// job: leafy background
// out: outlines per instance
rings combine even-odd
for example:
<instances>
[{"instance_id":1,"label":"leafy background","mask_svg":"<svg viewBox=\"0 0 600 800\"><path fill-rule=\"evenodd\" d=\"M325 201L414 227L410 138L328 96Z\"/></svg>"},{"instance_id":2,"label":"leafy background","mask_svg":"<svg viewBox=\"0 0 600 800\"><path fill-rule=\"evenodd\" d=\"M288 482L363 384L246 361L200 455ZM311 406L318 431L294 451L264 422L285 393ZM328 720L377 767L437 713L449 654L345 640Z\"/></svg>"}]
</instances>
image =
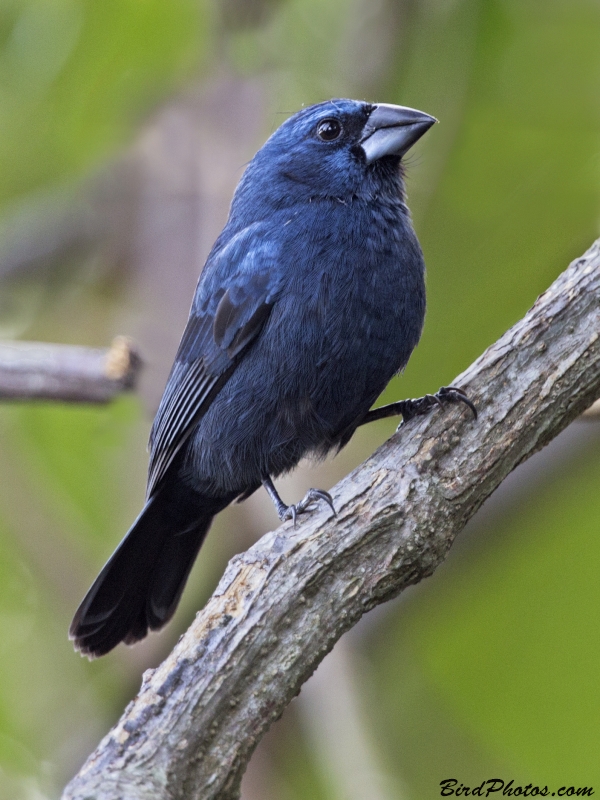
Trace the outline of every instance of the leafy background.
<instances>
[{"instance_id":1,"label":"leafy background","mask_svg":"<svg viewBox=\"0 0 600 800\"><path fill-rule=\"evenodd\" d=\"M420 107L441 120L409 158L408 196L428 266L428 314L423 339L404 375L391 383L383 400L422 394L448 382L525 311L559 272L597 237L600 203L600 4L593 0L278 0L1 0L0 19L0 336L105 346L118 333L135 337L147 362L140 392L106 407L3 403L0 407L0 798L54 798L138 688L142 671L160 662L213 588L228 559L277 521L262 493L217 519L174 622L162 633L91 664L74 654L65 633L79 599L138 511L144 492L146 438L203 260L226 217L228 202L245 163L288 112L331 96L351 96ZM376 800L435 797L445 777L474 787L490 777L549 786L600 786L600 459L600 425L581 421L519 470L473 520L435 576L367 617L342 640L261 744L243 781L243 800ZM281 483L284 498L296 498L310 485L330 486L394 430L392 422L360 432L337 460L302 469Z\"/></svg>"}]
</instances>

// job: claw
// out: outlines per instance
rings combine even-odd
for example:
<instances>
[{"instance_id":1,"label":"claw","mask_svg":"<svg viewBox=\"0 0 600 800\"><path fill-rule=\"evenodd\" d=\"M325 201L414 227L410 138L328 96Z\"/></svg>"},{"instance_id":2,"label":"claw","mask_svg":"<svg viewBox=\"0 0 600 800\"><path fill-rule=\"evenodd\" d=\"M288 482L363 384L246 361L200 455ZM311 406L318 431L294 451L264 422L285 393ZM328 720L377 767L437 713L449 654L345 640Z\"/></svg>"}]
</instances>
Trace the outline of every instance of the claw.
<instances>
[{"instance_id":1,"label":"claw","mask_svg":"<svg viewBox=\"0 0 600 800\"><path fill-rule=\"evenodd\" d=\"M435 394L427 394L424 399L426 399L432 403L437 405L440 407L444 406L443 405L442 399L439 395L439 392Z\"/></svg>"},{"instance_id":2,"label":"claw","mask_svg":"<svg viewBox=\"0 0 600 800\"><path fill-rule=\"evenodd\" d=\"M335 517L337 516L331 495L327 491L310 488L303 499L299 503L288 507L283 518L293 520L294 529L296 526L297 515L306 513L310 510L310 506L319 500L323 500L329 505Z\"/></svg>"},{"instance_id":3,"label":"claw","mask_svg":"<svg viewBox=\"0 0 600 800\"><path fill-rule=\"evenodd\" d=\"M278 515L281 521L285 521L291 519L293 522L293 527L296 528L297 520L297 514L302 512L299 512L297 507L295 504L291 504L283 509Z\"/></svg>"},{"instance_id":4,"label":"claw","mask_svg":"<svg viewBox=\"0 0 600 800\"><path fill-rule=\"evenodd\" d=\"M299 506L300 513L308 509L309 505L320 499L326 502L335 516L337 515L331 495L327 492L323 490L311 488L300 503Z\"/></svg>"},{"instance_id":5,"label":"claw","mask_svg":"<svg viewBox=\"0 0 600 800\"><path fill-rule=\"evenodd\" d=\"M463 402L472 411L475 421L478 417L478 413L476 407L463 390L452 386L447 387L442 387L437 394L439 399L443 399L447 401L455 403L458 402Z\"/></svg>"},{"instance_id":6,"label":"claw","mask_svg":"<svg viewBox=\"0 0 600 800\"><path fill-rule=\"evenodd\" d=\"M414 417L423 415L428 413L436 406L442 407L446 403L464 403L472 411L475 421L477 418L477 410L475 406L463 390L452 386L440 388L435 394L428 394L418 399L403 401L402 416L402 421L398 427L397 431Z\"/></svg>"},{"instance_id":7,"label":"claw","mask_svg":"<svg viewBox=\"0 0 600 800\"><path fill-rule=\"evenodd\" d=\"M262 481L264 486L272 500L276 508L280 520L283 521L291 519L295 529L297 521L297 516L301 514L306 513L311 505L319 500L323 500L329 505L335 517L337 516L331 495L327 491L310 488L303 499L297 504L292 504L288 506L282 501L273 484L272 480L269 475L265 475Z\"/></svg>"}]
</instances>

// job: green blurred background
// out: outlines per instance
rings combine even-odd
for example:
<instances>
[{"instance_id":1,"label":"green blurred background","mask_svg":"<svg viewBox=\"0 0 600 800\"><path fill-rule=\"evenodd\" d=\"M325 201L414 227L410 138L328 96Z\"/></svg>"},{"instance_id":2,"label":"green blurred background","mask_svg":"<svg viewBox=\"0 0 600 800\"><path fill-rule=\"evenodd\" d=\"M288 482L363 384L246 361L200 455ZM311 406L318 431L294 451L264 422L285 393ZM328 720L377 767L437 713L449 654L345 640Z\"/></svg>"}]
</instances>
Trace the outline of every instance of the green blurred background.
<instances>
[{"instance_id":1,"label":"green blurred background","mask_svg":"<svg viewBox=\"0 0 600 800\"><path fill-rule=\"evenodd\" d=\"M174 623L159 635L91 664L75 655L65 633L76 604L140 508L145 486L147 436L204 258L225 220L230 196L247 160L290 111L335 95L416 106L441 120L408 159L408 196L428 266L428 313L423 339L405 374L390 385L384 400L419 395L446 384L529 307L536 297L600 232L600 2L592 0L169 0L0 0L0 336L106 346L117 333L134 336L147 362L139 392L106 407L3 403L0 407L0 799L54 798L136 692L143 670L160 662L213 589L228 559L278 522L263 492L220 516L204 548ZM243 780L243 800L416 800L439 796L439 781L451 777L472 787L491 777L527 784L600 787L600 423L578 421L510 478L474 519L433 578L371 614L345 636L260 745ZM310 485L330 486L394 431L392 422L362 430L336 460L299 471L281 483L283 497L292 502Z\"/></svg>"}]
</instances>

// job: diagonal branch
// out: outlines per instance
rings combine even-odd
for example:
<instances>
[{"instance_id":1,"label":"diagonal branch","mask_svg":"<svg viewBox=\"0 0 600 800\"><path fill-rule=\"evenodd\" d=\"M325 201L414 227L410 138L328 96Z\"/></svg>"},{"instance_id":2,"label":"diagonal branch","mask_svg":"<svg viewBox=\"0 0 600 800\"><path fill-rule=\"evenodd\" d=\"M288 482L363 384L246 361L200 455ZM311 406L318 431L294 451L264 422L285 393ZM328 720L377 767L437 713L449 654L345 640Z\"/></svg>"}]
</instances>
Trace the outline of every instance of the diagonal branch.
<instances>
[{"instance_id":1,"label":"diagonal branch","mask_svg":"<svg viewBox=\"0 0 600 800\"><path fill-rule=\"evenodd\" d=\"M0 400L57 400L62 401L104 403L113 399L120 393L134 388L142 363L139 355L128 337L119 336L115 338L110 348L105 349L67 345L20 341L0 342Z\"/></svg>"},{"instance_id":2,"label":"diagonal branch","mask_svg":"<svg viewBox=\"0 0 600 800\"><path fill-rule=\"evenodd\" d=\"M530 312L454 381L475 401L481 415L475 424L468 410L448 409L411 422L333 489L338 518L322 511L302 520L295 531L288 522L230 561L216 592L160 668L145 673L141 691L65 791L63 800L189 798L229 800L239 797L240 779L255 746L341 635L368 610L432 573L444 558L454 538L478 508L516 466L547 443L600 396L600 239L585 255L573 263L537 301Z\"/></svg>"}]
</instances>

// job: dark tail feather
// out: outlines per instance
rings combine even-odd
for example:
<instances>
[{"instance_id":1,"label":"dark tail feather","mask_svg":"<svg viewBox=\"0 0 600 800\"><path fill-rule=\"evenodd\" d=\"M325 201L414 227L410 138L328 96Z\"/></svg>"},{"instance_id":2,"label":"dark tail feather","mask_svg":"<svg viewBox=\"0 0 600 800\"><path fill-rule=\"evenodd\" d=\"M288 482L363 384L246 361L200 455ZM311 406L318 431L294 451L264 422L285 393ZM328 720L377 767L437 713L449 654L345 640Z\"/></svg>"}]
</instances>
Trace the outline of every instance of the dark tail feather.
<instances>
[{"instance_id":1,"label":"dark tail feather","mask_svg":"<svg viewBox=\"0 0 600 800\"><path fill-rule=\"evenodd\" d=\"M90 657L98 657L107 653L121 641L131 644L144 638L149 630L157 630L164 626L174 614L190 571L215 514L227 506L233 498L204 498L179 485L165 487L150 499L91 587L78 609L71 624L69 635L78 650Z\"/></svg>"}]
</instances>

